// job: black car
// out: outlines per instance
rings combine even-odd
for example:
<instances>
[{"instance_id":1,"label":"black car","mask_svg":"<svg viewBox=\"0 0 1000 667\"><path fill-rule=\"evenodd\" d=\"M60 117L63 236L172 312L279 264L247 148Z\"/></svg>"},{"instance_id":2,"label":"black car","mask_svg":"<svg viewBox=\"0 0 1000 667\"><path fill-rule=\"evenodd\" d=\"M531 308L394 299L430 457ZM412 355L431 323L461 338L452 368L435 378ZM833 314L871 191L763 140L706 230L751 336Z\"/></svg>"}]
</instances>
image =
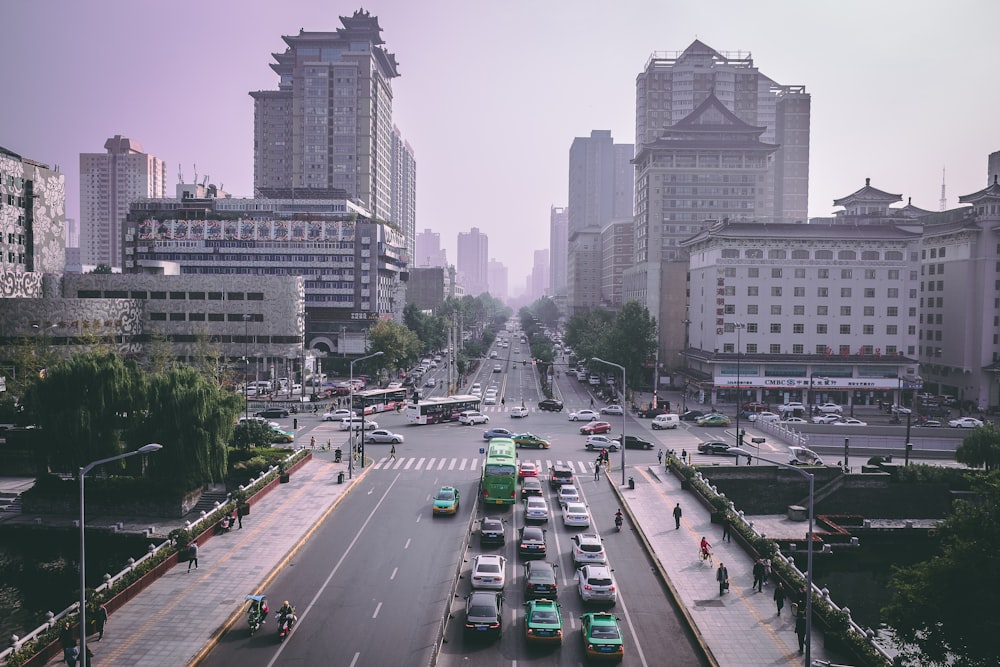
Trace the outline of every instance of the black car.
<instances>
[{"instance_id":1,"label":"black car","mask_svg":"<svg viewBox=\"0 0 1000 667\"><path fill-rule=\"evenodd\" d=\"M525 477L521 483L520 497L523 499L529 496L543 496L543 488L540 480L536 477Z\"/></svg>"},{"instance_id":2,"label":"black car","mask_svg":"<svg viewBox=\"0 0 1000 667\"><path fill-rule=\"evenodd\" d=\"M520 539L518 546L519 555L526 557L539 557L544 558L546 554L545 532L541 527L535 526L526 526L521 529Z\"/></svg>"},{"instance_id":3,"label":"black car","mask_svg":"<svg viewBox=\"0 0 1000 667\"><path fill-rule=\"evenodd\" d=\"M558 489L560 486L568 484L570 485L574 484L573 471L568 466L561 464L555 464L550 468L549 481L550 489Z\"/></svg>"},{"instance_id":4,"label":"black car","mask_svg":"<svg viewBox=\"0 0 1000 667\"><path fill-rule=\"evenodd\" d=\"M638 418L654 418L659 415L669 413L669 403L665 403L665 408L662 404L654 408L650 407L644 408L637 411Z\"/></svg>"},{"instance_id":5,"label":"black car","mask_svg":"<svg viewBox=\"0 0 1000 667\"><path fill-rule=\"evenodd\" d=\"M466 614L466 620L464 630L466 638L482 637L487 638L499 638L502 633L502 594L497 591L475 591L467 597Z\"/></svg>"},{"instance_id":6,"label":"black car","mask_svg":"<svg viewBox=\"0 0 1000 667\"><path fill-rule=\"evenodd\" d=\"M274 418L281 418L288 417L290 413L287 409L276 407L270 407L263 410L256 412L255 416L259 417Z\"/></svg>"},{"instance_id":7,"label":"black car","mask_svg":"<svg viewBox=\"0 0 1000 667\"><path fill-rule=\"evenodd\" d=\"M705 414L704 412L697 410L688 410L680 415L680 420L685 421L694 421Z\"/></svg>"},{"instance_id":8,"label":"black car","mask_svg":"<svg viewBox=\"0 0 1000 667\"><path fill-rule=\"evenodd\" d=\"M525 565L525 597L529 599L538 598L555 599L557 595L557 583L553 564L543 561L528 561Z\"/></svg>"},{"instance_id":9,"label":"black car","mask_svg":"<svg viewBox=\"0 0 1000 667\"><path fill-rule=\"evenodd\" d=\"M653 449L654 446L652 442L636 436L626 435L625 438L625 449ZM614 440L620 443L621 441L621 436L614 438Z\"/></svg>"},{"instance_id":10,"label":"black car","mask_svg":"<svg viewBox=\"0 0 1000 667\"><path fill-rule=\"evenodd\" d=\"M544 399L538 403L539 410L558 412L563 411L563 402L556 399Z\"/></svg>"},{"instance_id":11,"label":"black car","mask_svg":"<svg viewBox=\"0 0 1000 667\"><path fill-rule=\"evenodd\" d=\"M480 545L505 545L505 533L503 523L500 519L489 517L484 517L480 523Z\"/></svg>"},{"instance_id":12,"label":"black car","mask_svg":"<svg viewBox=\"0 0 1000 667\"><path fill-rule=\"evenodd\" d=\"M734 447L727 442L715 441L710 441L708 442L703 442L698 445L698 450L700 453L712 455L717 454L729 455L731 453L728 451Z\"/></svg>"}]
</instances>

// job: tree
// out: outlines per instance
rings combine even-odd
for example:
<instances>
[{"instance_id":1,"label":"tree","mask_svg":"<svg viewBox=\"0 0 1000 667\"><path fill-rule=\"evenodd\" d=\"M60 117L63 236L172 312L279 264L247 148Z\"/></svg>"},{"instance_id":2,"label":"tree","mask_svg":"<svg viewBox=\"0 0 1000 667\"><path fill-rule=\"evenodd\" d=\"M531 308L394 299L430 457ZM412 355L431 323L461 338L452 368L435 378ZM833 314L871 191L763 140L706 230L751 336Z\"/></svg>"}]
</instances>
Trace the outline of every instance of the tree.
<instances>
[{"instance_id":1,"label":"tree","mask_svg":"<svg viewBox=\"0 0 1000 667\"><path fill-rule=\"evenodd\" d=\"M269 446L272 442L273 438L273 430L269 425L263 422L255 420L241 421L234 427L232 440L234 446L240 449L248 450L252 448Z\"/></svg>"},{"instance_id":2,"label":"tree","mask_svg":"<svg viewBox=\"0 0 1000 667\"><path fill-rule=\"evenodd\" d=\"M1000 615L996 610L996 599L987 591L996 589L996 582L1000 580L1000 520L1000 472L994 471L975 480L973 487L977 494L975 501L956 500L952 514L938 529L941 546L941 555L909 567L896 569L890 581L893 594L890 604L882 610L883 617L903 645L904 657L916 664L950 665L956 667L985 667L1000 664Z\"/></svg>"},{"instance_id":3,"label":"tree","mask_svg":"<svg viewBox=\"0 0 1000 667\"><path fill-rule=\"evenodd\" d=\"M371 351L382 351L383 355L380 360L382 367L394 369L405 367L409 361L415 360L421 352L421 343L416 334L405 326L392 321L380 320L368 331Z\"/></svg>"},{"instance_id":4,"label":"tree","mask_svg":"<svg viewBox=\"0 0 1000 667\"><path fill-rule=\"evenodd\" d=\"M88 273L97 274L108 275L113 273L111 266L106 264L98 264L93 270Z\"/></svg>"},{"instance_id":5,"label":"tree","mask_svg":"<svg viewBox=\"0 0 1000 667\"><path fill-rule=\"evenodd\" d=\"M626 368L626 375L632 386L641 386L652 377L653 372L645 365L654 358L657 343L656 334L656 324L646 308L635 301L625 303L615 319L613 325L605 330L603 336L599 338L602 358L618 363Z\"/></svg>"},{"instance_id":6,"label":"tree","mask_svg":"<svg viewBox=\"0 0 1000 667\"><path fill-rule=\"evenodd\" d=\"M976 468L983 467L988 471L1000 469L1000 431L991 422L986 422L983 426L972 430L971 434L964 438L962 444L956 449L956 461Z\"/></svg>"}]
</instances>

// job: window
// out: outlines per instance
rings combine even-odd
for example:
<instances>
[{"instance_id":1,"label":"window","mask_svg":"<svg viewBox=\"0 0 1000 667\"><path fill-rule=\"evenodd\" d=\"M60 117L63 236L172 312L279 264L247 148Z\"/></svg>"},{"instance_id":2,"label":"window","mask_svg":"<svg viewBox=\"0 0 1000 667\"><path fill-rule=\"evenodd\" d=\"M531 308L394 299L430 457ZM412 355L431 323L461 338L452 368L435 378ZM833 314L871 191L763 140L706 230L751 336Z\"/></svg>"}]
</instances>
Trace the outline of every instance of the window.
<instances>
[{"instance_id":1,"label":"window","mask_svg":"<svg viewBox=\"0 0 1000 667\"><path fill-rule=\"evenodd\" d=\"M842 335L850 335L851 331L851 324L841 324L839 328L839 333Z\"/></svg>"},{"instance_id":2,"label":"window","mask_svg":"<svg viewBox=\"0 0 1000 667\"><path fill-rule=\"evenodd\" d=\"M205 300L205 292L199 292L188 292L188 300Z\"/></svg>"},{"instance_id":3,"label":"window","mask_svg":"<svg viewBox=\"0 0 1000 667\"><path fill-rule=\"evenodd\" d=\"M888 298L892 298L894 299L899 297L899 289L897 288L888 288L887 293Z\"/></svg>"},{"instance_id":4,"label":"window","mask_svg":"<svg viewBox=\"0 0 1000 667\"><path fill-rule=\"evenodd\" d=\"M735 285L728 285L724 287L724 296L735 296L736 292L735 291Z\"/></svg>"},{"instance_id":5,"label":"window","mask_svg":"<svg viewBox=\"0 0 1000 667\"><path fill-rule=\"evenodd\" d=\"M223 322L225 319L223 313L208 313L208 322Z\"/></svg>"},{"instance_id":6,"label":"window","mask_svg":"<svg viewBox=\"0 0 1000 667\"><path fill-rule=\"evenodd\" d=\"M838 349L838 353L843 356L850 356L850 345L840 345Z\"/></svg>"},{"instance_id":7,"label":"window","mask_svg":"<svg viewBox=\"0 0 1000 667\"><path fill-rule=\"evenodd\" d=\"M875 288L864 288L864 298L875 298Z\"/></svg>"},{"instance_id":8,"label":"window","mask_svg":"<svg viewBox=\"0 0 1000 667\"><path fill-rule=\"evenodd\" d=\"M264 301L264 295L265 294L261 293L250 292L246 294L247 300L260 301Z\"/></svg>"},{"instance_id":9,"label":"window","mask_svg":"<svg viewBox=\"0 0 1000 667\"><path fill-rule=\"evenodd\" d=\"M792 349L792 353L795 354L804 354L804 346L801 344L793 344Z\"/></svg>"},{"instance_id":10,"label":"window","mask_svg":"<svg viewBox=\"0 0 1000 667\"><path fill-rule=\"evenodd\" d=\"M804 324L800 323L796 323L794 324L793 325L793 333L796 334L804 334Z\"/></svg>"},{"instance_id":11,"label":"window","mask_svg":"<svg viewBox=\"0 0 1000 667\"><path fill-rule=\"evenodd\" d=\"M771 289L771 296L774 297L781 297L782 295L782 290L781 286L772 286Z\"/></svg>"},{"instance_id":12,"label":"window","mask_svg":"<svg viewBox=\"0 0 1000 667\"><path fill-rule=\"evenodd\" d=\"M771 273L771 277L779 279L782 278L782 269L780 268L772 268Z\"/></svg>"},{"instance_id":13,"label":"window","mask_svg":"<svg viewBox=\"0 0 1000 667\"><path fill-rule=\"evenodd\" d=\"M773 343L769 345L769 353L776 355L781 354L781 348L780 344L775 344Z\"/></svg>"},{"instance_id":14,"label":"window","mask_svg":"<svg viewBox=\"0 0 1000 667\"><path fill-rule=\"evenodd\" d=\"M815 346L815 354L826 354L827 349L825 345L821 344L819 344Z\"/></svg>"},{"instance_id":15,"label":"window","mask_svg":"<svg viewBox=\"0 0 1000 667\"><path fill-rule=\"evenodd\" d=\"M793 315L800 316L805 316L805 305L794 305L793 308Z\"/></svg>"},{"instance_id":16,"label":"window","mask_svg":"<svg viewBox=\"0 0 1000 667\"><path fill-rule=\"evenodd\" d=\"M879 251L862 251L861 255L862 261L879 261Z\"/></svg>"},{"instance_id":17,"label":"window","mask_svg":"<svg viewBox=\"0 0 1000 667\"><path fill-rule=\"evenodd\" d=\"M154 312L150 314L150 321L166 321L167 318L166 313L160 312Z\"/></svg>"},{"instance_id":18,"label":"window","mask_svg":"<svg viewBox=\"0 0 1000 667\"><path fill-rule=\"evenodd\" d=\"M208 300L219 300L219 301L223 300L223 292L208 292Z\"/></svg>"},{"instance_id":19,"label":"window","mask_svg":"<svg viewBox=\"0 0 1000 667\"><path fill-rule=\"evenodd\" d=\"M824 287L821 287L817 288L817 296L823 298L829 297L828 296L828 288Z\"/></svg>"},{"instance_id":20,"label":"window","mask_svg":"<svg viewBox=\"0 0 1000 667\"><path fill-rule=\"evenodd\" d=\"M781 311L782 309L780 304L772 304L771 307L771 315L781 315Z\"/></svg>"},{"instance_id":21,"label":"window","mask_svg":"<svg viewBox=\"0 0 1000 667\"><path fill-rule=\"evenodd\" d=\"M758 314L758 305L756 304L748 304L747 307L747 314L750 315L754 315Z\"/></svg>"},{"instance_id":22,"label":"window","mask_svg":"<svg viewBox=\"0 0 1000 667\"><path fill-rule=\"evenodd\" d=\"M865 324L862 331L863 335L874 335L874 325L869 324Z\"/></svg>"},{"instance_id":23,"label":"window","mask_svg":"<svg viewBox=\"0 0 1000 667\"><path fill-rule=\"evenodd\" d=\"M747 332L750 333L757 333L758 331L758 327L756 323L747 323L746 328Z\"/></svg>"},{"instance_id":24,"label":"window","mask_svg":"<svg viewBox=\"0 0 1000 667\"><path fill-rule=\"evenodd\" d=\"M851 279L852 277L852 269L842 269L841 272L841 278L844 279Z\"/></svg>"},{"instance_id":25,"label":"window","mask_svg":"<svg viewBox=\"0 0 1000 667\"><path fill-rule=\"evenodd\" d=\"M159 291L155 291L150 293L150 299L166 299L166 292Z\"/></svg>"},{"instance_id":26,"label":"window","mask_svg":"<svg viewBox=\"0 0 1000 667\"><path fill-rule=\"evenodd\" d=\"M793 288L793 295L796 297L805 297L805 287L800 286Z\"/></svg>"},{"instance_id":27,"label":"window","mask_svg":"<svg viewBox=\"0 0 1000 667\"><path fill-rule=\"evenodd\" d=\"M817 277L820 279L828 279L829 277L829 270L827 269L819 269L817 273Z\"/></svg>"},{"instance_id":28,"label":"window","mask_svg":"<svg viewBox=\"0 0 1000 667\"><path fill-rule=\"evenodd\" d=\"M754 297L758 296L759 292L758 286L748 286L747 291L747 296Z\"/></svg>"},{"instance_id":29,"label":"window","mask_svg":"<svg viewBox=\"0 0 1000 667\"><path fill-rule=\"evenodd\" d=\"M892 336L897 335L898 329L897 325L887 325L886 330L886 334Z\"/></svg>"},{"instance_id":30,"label":"window","mask_svg":"<svg viewBox=\"0 0 1000 667\"><path fill-rule=\"evenodd\" d=\"M827 316L828 314L828 306L822 305L818 306L817 307L817 315L820 316Z\"/></svg>"},{"instance_id":31,"label":"window","mask_svg":"<svg viewBox=\"0 0 1000 667\"><path fill-rule=\"evenodd\" d=\"M897 317L898 315L898 308L893 306L889 306L891 307L887 307L886 314L889 317Z\"/></svg>"},{"instance_id":32,"label":"window","mask_svg":"<svg viewBox=\"0 0 1000 667\"><path fill-rule=\"evenodd\" d=\"M847 317L851 316L851 306L841 306L840 309L840 315L843 316L847 316Z\"/></svg>"},{"instance_id":33,"label":"window","mask_svg":"<svg viewBox=\"0 0 1000 667\"><path fill-rule=\"evenodd\" d=\"M730 278L736 278L736 267L726 267L724 270L725 277Z\"/></svg>"},{"instance_id":34,"label":"window","mask_svg":"<svg viewBox=\"0 0 1000 667\"><path fill-rule=\"evenodd\" d=\"M797 279L806 279L806 270L802 268L795 268L794 271L794 277Z\"/></svg>"},{"instance_id":35,"label":"window","mask_svg":"<svg viewBox=\"0 0 1000 667\"><path fill-rule=\"evenodd\" d=\"M852 288L848 287L842 287L839 295L843 298L850 298L852 295Z\"/></svg>"},{"instance_id":36,"label":"window","mask_svg":"<svg viewBox=\"0 0 1000 667\"><path fill-rule=\"evenodd\" d=\"M205 321L205 313L189 313L188 316L189 321L196 321L201 322Z\"/></svg>"},{"instance_id":37,"label":"window","mask_svg":"<svg viewBox=\"0 0 1000 667\"><path fill-rule=\"evenodd\" d=\"M781 324L779 323L771 323L770 328L770 333L775 334L780 334L781 332Z\"/></svg>"},{"instance_id":38,"label":"window","mask_svg":"<svg viewBox=\"0 0 1000 667\"><path fill-rule=\"evenodd\" d=\"M900 271L897 269L890 269L888 272L888 278L891 280L900 280Z\"/></svg>"},{"instance_id":39,"label":"window","mask_svg":"<svg viewBox=\"0 0 1000 667\"><path fill-rule=\"evenodd\" d=\"M785 249L772 249L768 251L768 259L775 260L781 260L786 259L787 255Z\"/></svg>"},{"instance_id":40,"label":"window","mask_svg":"<svg viewBox=\"0 0 1000 667\"><path fill-rule=\"evenodd\" d=\"M185 313L181 312L179 313L173 312L169 314L169 321L174 322L180 322L185 321Z\"/></svg>"},{"instance_id":41,"label":"window","mask_svg":"<svg viewBox=\"0 0 1000 667\"><path fill-rule=\"evenodd\" d=\"M857 252L850 250L842 250L837 252L837 258L840 260L847 260L851 261L856 260L857 256Z\"/></svg>"},{"instance_id":42,"label":"window","mask_svg":"<svg viewBox=\"0 0 1000 667\"><path fill-rule=\"evenodd\" d=\"M735 314L736 310L735 309L735 305L731 304L726 304L724 307L724 313L730 315Z\"/></svg>"},{"instance_id":43,"label":"window","mask_svg":"<svg viewBox=\"0 0 1000 667\"><path fill-rule=\"evenodd\" d=\"M863 315L867 317L875 317L875 306L865 306L863 309Z\"/></svg>"},{"instance_id":44,"label":"window","mask_svg":"<svg viewBox=\"0 0 1000 667\"><path fill-rule=\"evenodd\" d=\"M816 327L816 333L819 334L827 334L828 330L828 329L826 324L817 324Z\"/></svg>"},{"instance_id":45,"label":"window","mask_svg":"<svg viewBox=\"0 0 1000 667\"><path fill-rule=\"evenodd\" d=\"M133 290L130 295L132 299L147 299L149 294L145 291L139 291Z\"/></svg>"},{"instance_id":46,"label":"window","mask_svg":"<svg viewBox=\"0 0 1000 667\"><path fill-rule=\"evenodd\" d=\"M746 346L746 354L755 354L758 352L758 348L757 344L753 343L748 343Z\"/></svg>"},{"instance_id":47,"label":"window","mask_svg":"<svg viewBox=\"0 0 1000 667\"><path fill-rule=\"evenodd\" d=\"M791 255L793 260L809 260L809 250L793 250Z\"/></svg>"},{"instance_id":48,"label":"window","mask_svg":"<svg viewBox=\"0 0 1000 667\"><path fill-rule=\"evenodd\" d=\"M816 250L814 255L816 260L833 260L833 252L830 250Z\"/></svg>"},{"instance_id":49,"label":"window","mask_svg":"<svg viewBox=\"0 0 1000 667\"><path fill-rule=\"evenodd\" d=\"M748 268L748 277L751 278L759 278L759 268L755 267L750 267L752 268Z\"/></svg>"}]
</instances>

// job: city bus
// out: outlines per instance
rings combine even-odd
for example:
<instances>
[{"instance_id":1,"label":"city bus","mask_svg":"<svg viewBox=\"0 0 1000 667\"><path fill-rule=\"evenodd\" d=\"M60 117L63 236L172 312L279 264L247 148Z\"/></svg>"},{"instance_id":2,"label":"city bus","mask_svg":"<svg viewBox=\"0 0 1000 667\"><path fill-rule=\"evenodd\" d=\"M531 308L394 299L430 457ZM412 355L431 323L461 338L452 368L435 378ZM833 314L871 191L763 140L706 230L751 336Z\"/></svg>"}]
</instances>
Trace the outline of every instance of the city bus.
<instances>
[{"instance_id":1,"label":"city bus","mask_svg":"<svg viewBox=\"0 0 1000 667\"><path fill-rule=\"evenodd\" d=\"M369 414L386 411L397 410L406 404L407 392L406 388L395 388L391 389L373 389L354 392L353 397L352 409L359 414Z\"/></svg>"},{"instance_id":2,"label":"city bus","mask_svg":"<svg viewBox=\"0 0 1000 667\"><path fill-rule=\"evenodd\" d=\"M407 404L406 413L408 424L430 424L457 421L460 413L467 410L479 410L481 403L481 398L473 395L455 395L446 397L435 397Z\"/></svg>"},{"instance_id":3,"label":"city bus","mask_svg":"<svg viewBox=\"0 0 1000 667\"><path fill-rule=\"evenodd\" d=\"M516 499L517 489L517 477L516 446L511 438L494 438L489 443L486 459L483 467L480 488L481 497L484 504L514 505Z\"/></svg>"}]
</instances>

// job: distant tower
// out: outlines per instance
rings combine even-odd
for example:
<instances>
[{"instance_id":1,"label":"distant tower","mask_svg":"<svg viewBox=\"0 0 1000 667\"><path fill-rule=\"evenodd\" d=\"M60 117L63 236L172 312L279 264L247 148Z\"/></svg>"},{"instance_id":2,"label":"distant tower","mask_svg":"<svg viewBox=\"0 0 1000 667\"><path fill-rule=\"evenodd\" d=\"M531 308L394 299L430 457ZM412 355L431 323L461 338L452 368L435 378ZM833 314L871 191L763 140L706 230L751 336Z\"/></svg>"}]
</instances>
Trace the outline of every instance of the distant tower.
<instances>
[{"instance_id":1,"label":"distant tower","mask_svg":"<svg viewBox=\"0 0 1000 667\"><path fill-rule=\"evenodd\" d=\"M946 187L945 177L947 171L943 166L942 171L941 196L939 202L939 210L944 212L947 208Z\"/></svg>"}]
</instances>

